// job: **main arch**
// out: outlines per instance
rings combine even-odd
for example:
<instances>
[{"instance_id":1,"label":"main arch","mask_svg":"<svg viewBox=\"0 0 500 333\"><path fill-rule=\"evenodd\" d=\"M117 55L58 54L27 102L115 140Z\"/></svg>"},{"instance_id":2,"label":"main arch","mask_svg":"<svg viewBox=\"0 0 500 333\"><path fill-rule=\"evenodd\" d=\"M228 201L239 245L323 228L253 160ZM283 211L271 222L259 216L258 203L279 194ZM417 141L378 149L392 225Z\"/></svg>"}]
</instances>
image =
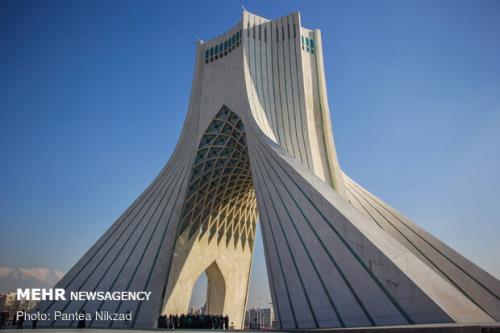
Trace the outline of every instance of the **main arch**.
<instances>
[{"instance_id":1,"label":"main arch","mask_svg":"<svg viewBox=\"0 0 500 333\"><path fill-rule=\"evenodd\" d=\"M168 282L164 298L163 314L182 314L187 313L190 298L185 293L192 290L196 280L203 271L207 273L208 283L206 312L210 314L221 314L228 315L230 319L237 327L241 327L244 317L255 233L257 214L256 201L244 126L241 118L223 105L208 126L201 138L195 157L181 214L178 234L174 248L174 256L168 276Z\"/></svg>"},{"instance_id":2,"label":"main arch","mask_svg":"<svg viewBox=\"0 0 500 333\"><path fill-rule=\"evenodd\" d=\"M133 327L154 328L159 314L183 312L190 297L184 293L204 270L210 271L214 287L209 308L229 315L236 328L241 328L246 301L257 215L261 224L270 286L277 323L280 328L311 328L398 325L425 323L484 322L500 320L500 284L498 280L422 229L358 184L343 172L337 158L331 126L325 79L320 31L303 28L298 12L272 21L244 11L240 22L224 34L206 42L197 41L196 60L189 108L179 141L169 161L152 183L61 280L57 286L68 291L152 291L150 301L54 301L41 304L41 311L92 311L133 312ZM91 321L90 327L116 327L115 322ZM53 326L77 326L75 322L49 321L42 324Z\"/></svg>"}]
</instances>

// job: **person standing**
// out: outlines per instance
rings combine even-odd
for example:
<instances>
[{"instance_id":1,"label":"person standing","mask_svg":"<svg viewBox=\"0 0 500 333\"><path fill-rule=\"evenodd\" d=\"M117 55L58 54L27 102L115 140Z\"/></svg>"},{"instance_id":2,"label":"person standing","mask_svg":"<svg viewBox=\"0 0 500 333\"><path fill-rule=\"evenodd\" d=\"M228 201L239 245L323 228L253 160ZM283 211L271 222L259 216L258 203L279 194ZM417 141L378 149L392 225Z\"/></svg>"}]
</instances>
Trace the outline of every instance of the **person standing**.
<instances>
[{"instance_id":1,"label":"person standing","mask_svg":"<svg viewBox=\"0 0 500 333\"><path fill-rule=\"evenodd\" d=\"M80 313L79 311L79 319L77 328L85 328L86 326L86 321L85 319L86 313L83 309Z\"/></svg>"},{"instance_id":2,"label":"person standing","mask_svg":"<svg viewBox=\"0 0 500 333\"><path fill-rule=\"evenodd\" d=\"M37 329L37 325L39 318L38 320L39 316L38 318L39 313L39 309L37 309L35 310L36 316L37 317L33 320L32 321L32 329Z\"/></svg>"},{"instance_id":3,"label":"person standing","mask_svg":"<svg viewBox=\"0 0 500 333\"><path fill-rule=\"evenodd\" d=\"M5 315L5 311L1 311L3 312L0 312L0 330L4 329L5 327L6 322L7 324L7 316Z\"/></svg>"},{"instance_id":4,"label":"person standing","mask_svg":"<svg viewBox=\"0 0 500 333\"><path fill-rule=\"evenodd\" d=\"M25 318L24 311L22 311L22 313L17 319L17 324L16 328L18 329L22 329L24 328L24 324Z\"/></svg>"},{"instance_id":5,"label":"person standing","mask_svg":"<svg viewBox=\"0 0 500 333\"><path fill-rule=\"evenodd\" d=\"M129 328L129 318L131 311L129 311L131 310L127 311L125 317L124 326L125 328Z\"/></svg>"},{"instance_id":6,"label":"person standing","mask_svg":"<svg viewBox=\"0 0 500 333\"><path fill-rule=\"evenodd\" d=\"M17 322L16 330L17 329L23 329L23 325L25 320L25 314L24 316L25 312L23 310L22 313L19 317L18 315Z\"/></svg>"},{"instance_id":7,"label":"person standing","mask_svg":"<svg viewBox=\"0 0 500 333\"><path fill-rule=\"evenodd\" d=\"M0 313L0 329L5 329L8 317L8 312L4 311L3 311L1 312Z\"/></svg>"}]
</instances>

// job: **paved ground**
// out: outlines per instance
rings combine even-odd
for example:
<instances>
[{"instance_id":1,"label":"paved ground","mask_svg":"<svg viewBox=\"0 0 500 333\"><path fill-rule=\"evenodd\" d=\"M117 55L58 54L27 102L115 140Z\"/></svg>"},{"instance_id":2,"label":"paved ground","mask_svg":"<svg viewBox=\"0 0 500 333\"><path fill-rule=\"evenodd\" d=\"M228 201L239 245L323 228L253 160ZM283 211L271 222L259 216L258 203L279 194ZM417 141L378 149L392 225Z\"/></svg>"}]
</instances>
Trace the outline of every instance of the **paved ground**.
<instances>
[{"instance_id":1,"label":"paved ground","mask_svg":"<svg viewBox=\"0 0 500 333\"><path fill-rule=\"evenodd\" d=\"M495 323L475 324L440 324L418 325L393 326L379 327L344 328L326 329L310 329L284 330L262 330L258 331L244 330L234 330L230 331L220 330L174 330L180 333L199 333L203 332L218 333L238 332L239 333L256 333L260 332L273 333L281 333L285 332L296 333L383 333L450 333L500 333L500 322ZM123 329L84 329L84 333L123 333L124 330L128 333L147 333L153 331L174 331L172 330L161 330L157 329L147 330ZM55 332L56 333L83 333L81 329L51 328L39 328L45 333ZM3 330L6 333L21 333L27 331L33 333L32 329L28 328L24 330L11 329Z\"/></svg>"}]
</instances>

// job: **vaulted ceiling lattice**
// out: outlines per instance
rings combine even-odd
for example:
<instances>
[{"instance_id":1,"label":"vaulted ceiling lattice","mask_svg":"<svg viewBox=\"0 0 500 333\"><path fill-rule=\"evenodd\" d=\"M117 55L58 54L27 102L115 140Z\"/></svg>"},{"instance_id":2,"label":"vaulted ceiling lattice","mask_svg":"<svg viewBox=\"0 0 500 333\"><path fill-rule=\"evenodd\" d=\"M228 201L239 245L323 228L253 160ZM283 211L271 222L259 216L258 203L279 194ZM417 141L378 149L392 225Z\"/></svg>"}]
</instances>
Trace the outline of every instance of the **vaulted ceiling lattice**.
<instances>
[{"instance_id":1,"label":"vaulted ceiling lattice","mask_svg":"<svg viewBox=\"0 0 500 333\"><path fill-rule=\"evenodd\" d=\"M180 233L188 232L189 239L196 235L201 239L208 232L209 242L216 238L218 244L224 239L228 247L232 239L235 248L240 240L244 249L247 244L252 250L255 237L255 228L257 215L256 202L243 123L237 115L224 106L217 114L208 127L200 142L191 175L187 194L183 209Z\"/></svg>"}]
</instances>

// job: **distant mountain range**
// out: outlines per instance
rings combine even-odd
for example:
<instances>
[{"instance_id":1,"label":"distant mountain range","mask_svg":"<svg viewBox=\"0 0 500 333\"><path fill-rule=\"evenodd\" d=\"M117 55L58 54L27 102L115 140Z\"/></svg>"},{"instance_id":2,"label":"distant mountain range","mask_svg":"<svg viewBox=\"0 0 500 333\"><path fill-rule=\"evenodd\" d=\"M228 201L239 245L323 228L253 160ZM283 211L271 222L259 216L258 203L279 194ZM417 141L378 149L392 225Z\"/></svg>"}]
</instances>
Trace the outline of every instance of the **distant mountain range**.
<instances>
[{"instance_id":1,"label":"distant mountain range","mask_svg":"<svg viewBox=\"0 0 500 333\"><path fill-rule=\"evenodd\" d=\"M46 268L29 268L31 269L4 267L0 266L0 293L6 293L14 291L18 288L48 288L53 287L66 273Z\"/></svg>"}]
</instances>

